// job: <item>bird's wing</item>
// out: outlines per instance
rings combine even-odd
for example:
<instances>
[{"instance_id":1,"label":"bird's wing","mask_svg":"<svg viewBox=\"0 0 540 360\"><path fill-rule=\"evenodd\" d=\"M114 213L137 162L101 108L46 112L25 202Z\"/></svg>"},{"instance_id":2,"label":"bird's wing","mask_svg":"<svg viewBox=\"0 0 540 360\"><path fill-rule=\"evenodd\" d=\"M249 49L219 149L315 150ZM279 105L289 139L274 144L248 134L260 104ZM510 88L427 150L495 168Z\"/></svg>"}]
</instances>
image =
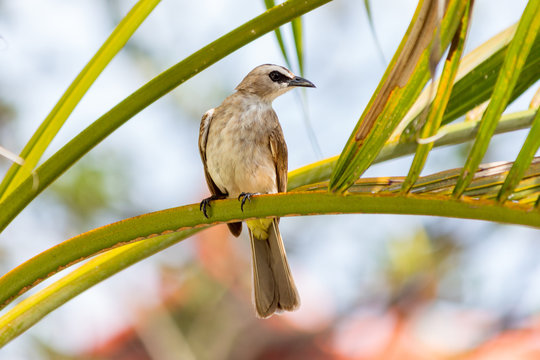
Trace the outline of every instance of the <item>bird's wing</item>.
<instances>
[{"instance_id":1,"label":"bird's wing","mask_svg":"<svg viewBox=\"0 0 540 360\"><path fill-rule=\"evenodd\" d=\"M214 182L210 175L208 171L206 153L206 148L208 137L209 130L215 109L209 109L203 116L201 120L199 138L199 148L200 154L204 167L205 178L209 188L210 192L214 195L224 195L217 186Z\"/></svg>"},{"instance_id":2,"label":"bird's wing","mask_svg":"<svg viewBox=\"0 0 540 360\"><path fill-rule=\"evenodd\" d=\"M201 120L199 138L199 148L200 154L204 167L205 178L209 189L212 195L226 195L218 187L214 182L210 175L208 171L206 153L206 149L209 131L211 123L215 109L211 109L203 115ZM242 230L242 225L241 221L236 223L228 223L227 225L232 234L237 237L239 236Z\"/></svg>"},{"instance_id":3,"label":"bird's wing","mask_svg":"<svg viewBox=\"0 0 540 360\"><path fill-rule=\"evenodd\" d=\"M270 148L275 166L276 170L276 176L278 192L286 192L287 188L288 155L287 147L286 145L281 127L277 121L277 125L270 134L269 138Z\"/></svg>"}]
</instances>

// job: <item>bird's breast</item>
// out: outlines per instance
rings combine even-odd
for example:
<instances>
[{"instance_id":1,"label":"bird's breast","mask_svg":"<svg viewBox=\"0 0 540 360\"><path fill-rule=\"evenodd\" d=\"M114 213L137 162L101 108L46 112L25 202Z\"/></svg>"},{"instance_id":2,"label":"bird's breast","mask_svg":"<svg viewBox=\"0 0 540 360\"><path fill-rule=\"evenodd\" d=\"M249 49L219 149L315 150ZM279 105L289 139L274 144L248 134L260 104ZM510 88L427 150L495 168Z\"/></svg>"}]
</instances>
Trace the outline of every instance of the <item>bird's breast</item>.
<instances>
[{"instance_id":1,"label":"bird's breast","mask_svg":"<svg viewBox=\"0 0 540 360\"><path fill-rule=\"evenodd\" d=\"M277 192L277 185L275 167L269 145L269 135L272 129L271 122L275 116L271 108L257 105L247 105L235 110L234 107L229 109L223 109L221 113L215 114L209 132L206 151L208 168L210 175L218 187L224 192L228 193L230 197L238 196L241 192L264 193L272 193Z\"/></svg>"}]
</instances>

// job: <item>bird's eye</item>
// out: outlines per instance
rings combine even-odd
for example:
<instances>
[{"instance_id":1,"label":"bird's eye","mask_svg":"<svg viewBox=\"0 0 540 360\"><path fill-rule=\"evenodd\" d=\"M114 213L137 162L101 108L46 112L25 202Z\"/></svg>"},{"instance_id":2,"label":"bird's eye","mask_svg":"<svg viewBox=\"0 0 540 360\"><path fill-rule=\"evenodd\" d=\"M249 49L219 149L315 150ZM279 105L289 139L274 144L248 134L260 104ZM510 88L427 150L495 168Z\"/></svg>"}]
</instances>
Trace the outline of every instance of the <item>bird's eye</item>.
<instances>
[{"instance_id":1,"label":"bird's eye","mask_svg":"<svg viewBox=\"0 0 540 360\"><path fill-rule=\"evenodd\" d=\"M272 71L271 73L270 71L269 77L270 77L272 81L277 82L281 79L282 75L277 71Z\"/></svg>"}]
</instances>

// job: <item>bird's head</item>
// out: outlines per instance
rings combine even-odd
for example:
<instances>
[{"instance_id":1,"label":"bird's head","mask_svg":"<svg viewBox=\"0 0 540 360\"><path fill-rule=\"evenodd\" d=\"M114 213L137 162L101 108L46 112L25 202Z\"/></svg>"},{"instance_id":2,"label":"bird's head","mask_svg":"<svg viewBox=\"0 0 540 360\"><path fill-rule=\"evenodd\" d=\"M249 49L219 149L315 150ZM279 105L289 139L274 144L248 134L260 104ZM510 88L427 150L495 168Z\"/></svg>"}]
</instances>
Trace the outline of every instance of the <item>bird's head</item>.
<instances>
[{"instance_id":1,"label":"bird's head","mask_svg":"<svg viewBox=\"0 0 540 360\"><path fill-rule=\"evenodd\" d=\"M237 91L245 92L256 95L267 101L273 101L274 99L295 87L315 87L315 85L302 77L296 76L290 71L284 67L270 64L264 64L253 69L242 81L236 88Z\"/></svg>"}]
</instances>

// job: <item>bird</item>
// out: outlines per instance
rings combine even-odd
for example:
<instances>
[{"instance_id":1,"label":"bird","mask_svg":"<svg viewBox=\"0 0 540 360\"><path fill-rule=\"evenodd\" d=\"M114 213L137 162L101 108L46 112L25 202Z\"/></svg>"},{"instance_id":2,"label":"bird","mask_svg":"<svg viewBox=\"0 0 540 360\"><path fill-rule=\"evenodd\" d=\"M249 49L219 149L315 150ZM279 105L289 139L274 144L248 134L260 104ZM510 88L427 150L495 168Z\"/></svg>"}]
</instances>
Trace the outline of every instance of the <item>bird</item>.
<instances>
[{"instance_id":1,"label":"bird","mask_svg":"<svg viewBox=\"0 0 540 360\"><path fill-rule=\"evenodd\" d=\"M199 136L199 150L204 169L205 177L211 196L202 200L200 204L200 209L205 217L209 217L208 212L212 201L227 198L238 198L242 212L247 199L250 202L253 195L287 192L288 152L282 129L277 116L272 107L272 102L281 95L297 87L316 87L311 81L295 75L285 67L271 64L263 64L250 71L235 89L234 93L227 97L218 107L208 110L202 117ZM246 222L251 243L255 306L257 317L266 318L277 312L296 310L300 304L298 292L291 273L279 227L279 217L247 220ZM242 230L242 222L227 223L231 233L238 238Z\"/></svg>"}]
</instances>

